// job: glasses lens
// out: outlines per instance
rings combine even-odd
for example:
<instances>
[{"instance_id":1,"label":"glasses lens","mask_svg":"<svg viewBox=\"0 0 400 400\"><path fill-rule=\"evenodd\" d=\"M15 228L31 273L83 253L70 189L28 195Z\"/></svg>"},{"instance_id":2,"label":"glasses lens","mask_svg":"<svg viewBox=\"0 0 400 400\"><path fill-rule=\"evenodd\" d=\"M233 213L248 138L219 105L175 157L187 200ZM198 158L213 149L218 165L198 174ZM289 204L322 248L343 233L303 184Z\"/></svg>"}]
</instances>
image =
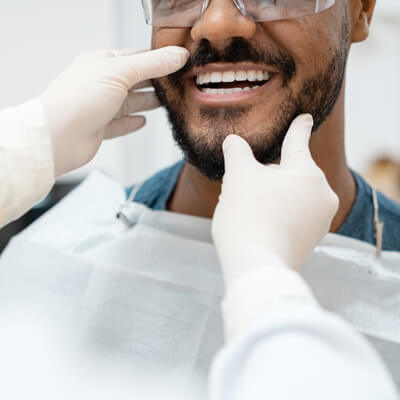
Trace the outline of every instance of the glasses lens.
<instances>
[{"instance_id":1,"label":"glasses lens","mask_svg":"<svg viewBox=\"0 0 400 400\"><path fill-rule=\"evenodd\" d=\"M144 10L147 23L153 26L164 27L189 27L194 25L200 17L203 3L203 0L142 0Z\"/></svg>"},{"instance_id":2,"label":"glasses lens","mask_svg":"<svg viewBox=\"0 0 400 400\"><path fill-rule=\"evenodd\" d=\"M325 10L332 6L335 2L335 0L245 0L246 15L256 21L267 21L288 19L295 18L300 18L309 15L315 14Z\"/></svg>"},{"instance_id":3,"label":"glasses lens","mask_svg":"<svg viewBox=\"0 0 400 400\"><path fill-rule=\"evenodd\" d=\"M241 12L255 21L265 21L280 20L294 18L299 18L321 12L333 6L336 0L233 0ZM194 26L201 16L204 0L142 0L146 21L149 25L161 27L189 27Z\"/></svg>"}]
</instances>

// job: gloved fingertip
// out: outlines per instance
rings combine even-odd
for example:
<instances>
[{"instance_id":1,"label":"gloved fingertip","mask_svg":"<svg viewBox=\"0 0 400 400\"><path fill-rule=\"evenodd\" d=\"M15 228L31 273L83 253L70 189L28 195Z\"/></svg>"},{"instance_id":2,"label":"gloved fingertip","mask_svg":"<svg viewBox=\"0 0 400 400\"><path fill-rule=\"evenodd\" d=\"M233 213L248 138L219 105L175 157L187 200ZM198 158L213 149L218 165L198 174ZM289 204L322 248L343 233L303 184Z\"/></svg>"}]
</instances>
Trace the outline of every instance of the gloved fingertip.
<instances>
[{"instance_id":1,"label":"gloved fingertip","mask_svg":"<svg viewBox=\"0 0 400 400\"><path fill-rule=\"evenodd\" d=\"M312 127L314 122L311 114L301 114L292 123L282 145L281 160L280 166L293 167L300 166L300 164L309 166L314 165L310 152L310 139L312 132Z\"/></svg>"},{"instance_id":2,"label":"gloved fingertip","mask_svg":"<svg viewBox=\"0 0 400 400\"><path fill-rule=\"evenodd\" d=\"M245 139L240 136L233 134L227 136L223 144L223 150L224 154L225 166L226 170L230 170L239 165L243 166L243 163L253 162L254 156L251 148L249 144Z\"/></svg>"},{"instance_id":3,"label":"gloved fingertip","mask_svg":"<svg viewBox=\"0 0 400 400\"><path fill-rule=\"evenodd\" d=\"M235 140L236 142L237 135L231 134L225 138L225 139L223 143L223 150L225 154L231 147L235 145Z\"/></svg>"},{"instance_id":4,"label":"gloved fingertip","mask_svg":"<svg viewBox=\"0 0 400 400\"><path fill-rule=\"evenodd\" d=\"M312 115L310 114L301 114L293 121L289 130L289 136L294 135L298 137L301 132L301 137L308 143L311 136L312 130L312 128L314 124L314 120Z\"/></svg>"},{"instance_id":5,"label":"gloved fingertip","mask_svg":"<svg viewBox=\"0 0 400 400\"><path fill-rule=\"evenodd\" d=\"M306 126L313 126L314 122L313 116L311 114L307 113L306 114L302 114L295 119L300 122L301 122Z\"/></svg>"},{"instance_id":6,"label":"gloved fingertip","mask_svg":"<svg viewBox=\"0 0 400 400\"><path fill-rule=\"evenodd\" d=\"M311 114L302 114L295 118L290 127L285 139L283 147L299 150L298 147L303 148L308 145L309 139L310 139L314 122L313 118Z\"/></svg>"},{"instance_id":7,"label":"gloved fingertip","mask_svg":"<svg viewBox=\"0 0 400 400\"><path fill-rule=\"evenodd\" d=\"M184 65L188 59L190 54L188 50L186 48L177 46L168 46L162 49L168 53L168 54L172 62L177 65Z\"/></svg>"},{"instance_id":8,"label":"gloved fingertip","mask_svg":"<svg viewBox=\"0 0 400 400\"><path fill-rule=\"evenodd\" d=\"M226 138L223 143L223 151L225 156L228 154L234 153L247 154L252 155L252 151L249 144L248 143L245 139L238 135L233 134L229 134Z\"/></svg>"},{"instance_id":9,"label":"gloved fingertip","mask_svg":"<svg viewBox=\"0 0 400 400\"><path fill-rule=\"evenodd\" d=\"M307 147L311 138L312 130L314 124L314 120L312 115L310 114L305 114L301 116L302 120L304 136L306 142Z\"/></svg>"}]
</instances>

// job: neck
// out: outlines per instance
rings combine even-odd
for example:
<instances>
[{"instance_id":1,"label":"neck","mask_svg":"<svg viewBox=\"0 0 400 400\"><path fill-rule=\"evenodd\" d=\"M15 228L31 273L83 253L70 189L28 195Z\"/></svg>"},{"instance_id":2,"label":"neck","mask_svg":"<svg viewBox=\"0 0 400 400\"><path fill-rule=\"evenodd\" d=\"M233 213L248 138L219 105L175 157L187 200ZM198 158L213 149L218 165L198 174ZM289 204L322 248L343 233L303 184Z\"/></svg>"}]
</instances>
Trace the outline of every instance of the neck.
<instances>
[{"instance_id":1,"label":"neck","mask_svg":"<svg viewBox=\"0 0 400 400\"><path fill-rule=\"evenodd\" d=\"M314 133L310 143L311 152L315 161L325 174L330 185L340 199L340 206L331 226L331 232L336 232L341 226L350 212L356 196L356 185L347 164L345 153L344 134L344 89L341 94L331 114L321 126L318 131ZM174 192L169 202L168 208L170 211L207 218L212 218L221 190L221 182L214 182L209 180L190 164L186 163L183 169Z\"/></svg>"}]
</instances>

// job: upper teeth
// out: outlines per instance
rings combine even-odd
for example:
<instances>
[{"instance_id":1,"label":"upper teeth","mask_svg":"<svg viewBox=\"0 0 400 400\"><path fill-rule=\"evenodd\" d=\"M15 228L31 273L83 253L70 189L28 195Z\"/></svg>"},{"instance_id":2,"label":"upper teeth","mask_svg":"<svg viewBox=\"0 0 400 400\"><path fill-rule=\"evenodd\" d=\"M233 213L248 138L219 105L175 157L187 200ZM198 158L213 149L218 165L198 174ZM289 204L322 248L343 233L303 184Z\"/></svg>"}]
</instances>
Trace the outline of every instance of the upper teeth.
<instances>
[{"instance_id":1,"label":"upper teeth","mask_svg":"<svg viewBox=\"0 0 400 400\"><path fill-rule=\"evenodd\" d=\"M209 72L199 74L196 79L196 83L199 85L210 83L230 82L239 81L266 81L270 79L270 75L269 72L252 70L246 71L241 71Z\"/></svg>"}]
</instances>

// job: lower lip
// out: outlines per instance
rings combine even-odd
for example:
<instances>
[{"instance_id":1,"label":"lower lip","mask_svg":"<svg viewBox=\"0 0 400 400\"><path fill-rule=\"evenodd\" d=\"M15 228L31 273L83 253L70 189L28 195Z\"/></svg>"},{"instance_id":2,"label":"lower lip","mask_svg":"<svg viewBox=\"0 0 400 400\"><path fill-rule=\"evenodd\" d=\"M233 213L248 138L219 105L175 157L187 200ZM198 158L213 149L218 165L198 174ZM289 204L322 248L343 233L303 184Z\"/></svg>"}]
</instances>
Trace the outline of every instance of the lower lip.
<instances>
[{"instance_id":1,"label":"lower lip","mask_svg":"<svg viewBox=\"0 0 400 400\"><path fill-rule=\"evenodd\" d=\"M189 79L187 84L188 88L189 95L196 101L205 105L215 106L228 105L245 102L263 95L277 79L280 74L273 74L270 80L263 85L255 89L227 94L211 94L202 92L197 86L194 79Z\"/></svg>"}]
</instances>

